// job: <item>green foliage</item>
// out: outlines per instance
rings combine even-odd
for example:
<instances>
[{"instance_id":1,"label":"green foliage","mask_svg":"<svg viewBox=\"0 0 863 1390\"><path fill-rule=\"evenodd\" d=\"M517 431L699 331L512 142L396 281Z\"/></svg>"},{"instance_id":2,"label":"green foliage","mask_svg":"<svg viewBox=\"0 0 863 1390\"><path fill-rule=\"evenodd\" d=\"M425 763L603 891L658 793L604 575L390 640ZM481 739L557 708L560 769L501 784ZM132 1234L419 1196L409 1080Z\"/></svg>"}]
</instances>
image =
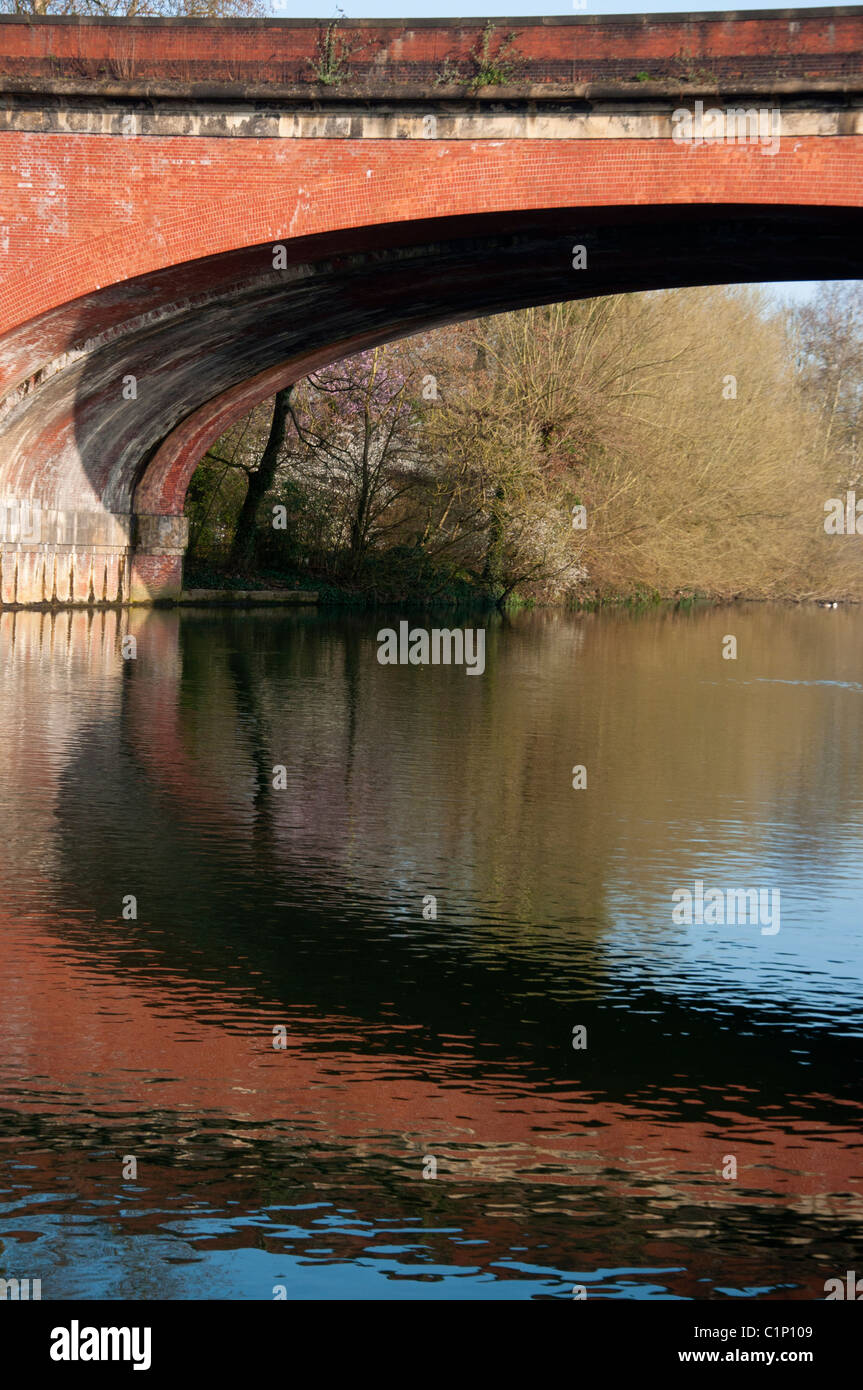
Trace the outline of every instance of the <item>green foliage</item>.
<instances>
[{"instance_id":1,"label":"green foliage","mask_svg":"<svg viewBox=\"0 0 863 1390\"><path fill-rule=\"evenodd\" d=\"M466 73L460 63L447 59L442 70L435 79L436 85L449 85L464 84L472 91L488 86L510 85L519 75L523 66L523 57L517 51L514 44L519 35L514 31L500 37L495 48L494 37L497 27L489 20L469 56L470 71Z\"/></svg>"},{"instance_id":2,"label":"green foliage","mask_svg":"<svg viewBox=\"0 0 863 1390\"><path fill-rule=\"evenodd\" d=\"M489 20L471 57L476 70L469 85L474 89L490 85L509 85L518 74L521 64L520 57L515 50L515 42L518 36L515 30L501 38L496 49L492 48L495 25Z\"/></svg>"},{"instance_id":3,"label":"green foliage","mask_svg":"<svg viewBox=\"0 0 863 1390\"><path fill-rule=\"evenodd\" d=\"M257 571L253 574L240 575L228 571L216 564L205 562L186 557L183 569L183 589L238 590L258 590L274 587L267 583L262 572Z\"/></svg>"},{"instance_id":4,"label":"green foliage","mask_svg":"<svg viewBox=\"0 0 863 1390\"><path fill-rule=\"evenodd\" d=\"M216 559L221 556L231 539L242 502L245 483L241 475L208 455L199 465L192 478L186 497L185 512L190 524L189 555L199 559Z\"/></svg>"},{"instance_id":5,"label":"green foliage","mask_svg":"<svg viewBox=\"0 0 863 1390\"><path fill-rule=\"evenodd\" d=\"M419 545L397 545L388 549L371 552L364 569L363 583L370 593L389 602L413 603L421 599L444 605L464 604L490 605L493 598L484 587L449 562L431 559Z\"/></svg>"},{"instance_id":6,"label":"green foliage","mask_svg":"<svg viewBox=\"0 0 863 1390\"><path fill-rule=\"evenodd\" d=\"M350 56L353 50L351 45L337 30L344 16L339 10L339 17L326 26L319 34L314 60L309 60L316 81L323 85L339 85L348 73Z\"/></svg>"}]
</instances>

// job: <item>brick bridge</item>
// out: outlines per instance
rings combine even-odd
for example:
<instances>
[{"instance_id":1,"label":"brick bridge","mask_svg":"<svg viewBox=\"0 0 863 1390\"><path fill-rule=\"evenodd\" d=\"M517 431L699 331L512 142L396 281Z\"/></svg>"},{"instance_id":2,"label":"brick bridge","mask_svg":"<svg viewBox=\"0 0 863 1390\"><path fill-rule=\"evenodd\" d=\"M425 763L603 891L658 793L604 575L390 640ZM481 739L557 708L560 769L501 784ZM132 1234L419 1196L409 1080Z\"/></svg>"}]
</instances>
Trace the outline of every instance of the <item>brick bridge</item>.
<instances>
[{"instance_id":1,"label":"brick bridge","mask_svg":"<svg viewBox=\"0 0 863 1390\"><path fill-rule=\"evenodd\" d=\"M772 12L530 20L322 22L0 19L0 599L5 604L124 602L173 597L180 586L186 487L205 448L241 413L316 366L393 337L483 313L601 293L690 284L861 276L863 266L863 7ZM779 126L745 122L746 111L762 112ZM688 132L677 112L699 112L705 114Z\"/></svg>"}]
</instances>

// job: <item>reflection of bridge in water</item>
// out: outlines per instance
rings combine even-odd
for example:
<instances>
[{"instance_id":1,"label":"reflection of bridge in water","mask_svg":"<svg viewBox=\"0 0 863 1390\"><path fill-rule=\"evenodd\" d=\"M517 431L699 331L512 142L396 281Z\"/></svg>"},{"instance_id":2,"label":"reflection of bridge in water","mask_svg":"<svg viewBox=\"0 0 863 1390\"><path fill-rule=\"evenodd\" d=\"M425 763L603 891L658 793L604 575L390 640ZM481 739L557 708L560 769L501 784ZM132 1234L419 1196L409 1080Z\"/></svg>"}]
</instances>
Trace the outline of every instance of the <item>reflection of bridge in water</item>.
<instances>
[{"instance_id":1,"label":"reflection of bridge in water","mask_svg":"<svg viewBox=\"0 0 863 1390\"><path fill-rule=\"evenodd\" d=\"M13 861L31 855L34 876L7 889L0 1005L7 1038L2 1077L17 1093L6 1117L50 1152L38 1159L53 1181L69 1160L50 1143L59 1101L84 1150L140 1152L141 1125L147 1133L147 1184L165 1203L199 1173L217 1205L266 1182L316 1182L329 1164L360 1164L359 1208L396 1210L401 1182L416 1184L418 1210L440 1214L461 1190L457 1218L470 1238L498 1241L502 1223L525 1222L524 1245L539 1241L550 1213L595 1218L595 1194L614 1172L615 1201L642 1214L645 1262L687 1265L674 1290L693 1296L716 1256L677 1252L677 1233L696 1225L727 1241L744 1212L769 1208L774 1227L806 1217L840 1227L860 1218L863 1192L846 1100L820 1101L817 1122L809 1118L814 1094L832 1095L849 1057L842 1038L813 1038L805 1092L791 1099L781 1091L788 1038L781 1025L760 1030L758 1085L728 1084L752 1066L745 1006L716 1035L716 1016L657 993L624 1020L602 1008L603 958L584 954L582 978L561 980L552 936L527 950L522 932L477 933L394 921L381 864L365 879L353 864L355 892L322 864L318 875L301 836L331 821L348 777L353 628L334 624L316 648L312 633L327 623L286 620L266 647L254 619L233 624L156 614L132 619L140 653L134 663L119 660L118 639L128 617L4 615L0 632L14 718L4 748L7 790L3 831ZM306 728L270 724L273 701L289 700L292 674L310 691L341 688L324 713L336 771L316 765L321 802L280 800L263 786L289 731L298 767L309 747ZM52 796L8 775L26 767L36 729L56 777ZM567 1046L574 1014L602 1036L602 1049L574 1054ZM717 1177L726 1152L734 1151L741 1175L732 1189ZM589 1258L606 1265L615 1238L603 1226ZM438 1197L419 1176L428 1151L439 1161ZM682 1036L699 1064L696 1093L679 1053ZM542 1026L525 1027L525 999L542 997ZM749 1253L736 1255L722 1269L746 1283ZM119 904L130 891L138 895L138 920L122 921ZM355 795L367 800L362 759L354 754ZM40 874L64 910L41 907ZM115 1160L95 1156L94 1193ZM287 1050L272 1049L275 1025L287 1027ZM763 1104L780 1104L781 1124L767 1121ZM380 677L373 655L361 668ZM211 707L199 724L204 691Z\"/></svg>"}]
</instances>

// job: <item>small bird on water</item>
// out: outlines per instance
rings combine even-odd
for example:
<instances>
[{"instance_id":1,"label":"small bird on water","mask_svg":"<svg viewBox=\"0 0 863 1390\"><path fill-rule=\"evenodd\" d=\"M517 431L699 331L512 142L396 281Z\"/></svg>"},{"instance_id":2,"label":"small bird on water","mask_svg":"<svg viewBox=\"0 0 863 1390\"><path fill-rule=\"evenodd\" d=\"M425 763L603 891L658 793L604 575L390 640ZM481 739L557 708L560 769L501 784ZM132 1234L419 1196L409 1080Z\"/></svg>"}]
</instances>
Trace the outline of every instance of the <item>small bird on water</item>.
<instances>
[{"instance_id":1,"label":"small bird on water","mask_svg":"<svg viewBox=\"0 0 863 1390\"><path fill-rule=\"evenodd\" d=\"M830 609L838 609L838 601L832 600L818 600L817 602L819 607Z\"/></svg>"}]
</instances>

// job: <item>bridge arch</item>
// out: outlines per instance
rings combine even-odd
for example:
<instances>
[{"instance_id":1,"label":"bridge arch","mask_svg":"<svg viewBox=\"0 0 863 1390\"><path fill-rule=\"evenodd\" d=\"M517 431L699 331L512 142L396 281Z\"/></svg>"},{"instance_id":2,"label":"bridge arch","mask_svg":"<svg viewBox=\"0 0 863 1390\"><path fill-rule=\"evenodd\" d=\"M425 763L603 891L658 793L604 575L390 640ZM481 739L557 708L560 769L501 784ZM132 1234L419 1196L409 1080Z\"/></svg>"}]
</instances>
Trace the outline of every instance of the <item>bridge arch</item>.
<instances>
[{"instance_id":1,"label":"bridge arch","mask_svg":"<svg viewBox=\"0 0 863 1390\"><path fill-rule=\"evenodd\" d=\"M0 598L3 602L106 601L174 596L180 583L186 489L199 457L234 418L313 368L378 342L475 315L603 293L706 283L856 277L863 271L862 11L842 10L825 26L823 10L756 17L706 16L627 23L624 49L619 21L561 21L549 48L549 23L523 30L529 82L485 93L468 84L443 94L427 73L428 57L404 58L417 34L395 25L374 28L379 51L360 84L337 91L206 83L196 91L164 73L180 28L187 53L197 46L212 68L218 46L237 39L236 25L132 26L149 81L58 83L44 73L33 35L0 21L0 78L9 104L0 117L0 149L15 187L0 280L0 500L17 513L19 534L0 537ZM673 112L696 101L782 111L782 139L676 140ZM267 43L308 63L311 27L263 21L243 28L259 46L246 66L259 75ZM75 22L79 56L110 57L130 29ZM680 48L728 73L724 81L668 77L669 55ZM471 28L428 24L419 37L435 34L470 55ZM645 65L646 81L607 77L610 64ZM562 35L573 52L569 82L553 70ZM4 77L3 44L9 55L35 75ZM575 244L587 247L586 269L572 268ZM275 245L285 246L285 265L273 265Z\"/></svg>"}]
</instances>

